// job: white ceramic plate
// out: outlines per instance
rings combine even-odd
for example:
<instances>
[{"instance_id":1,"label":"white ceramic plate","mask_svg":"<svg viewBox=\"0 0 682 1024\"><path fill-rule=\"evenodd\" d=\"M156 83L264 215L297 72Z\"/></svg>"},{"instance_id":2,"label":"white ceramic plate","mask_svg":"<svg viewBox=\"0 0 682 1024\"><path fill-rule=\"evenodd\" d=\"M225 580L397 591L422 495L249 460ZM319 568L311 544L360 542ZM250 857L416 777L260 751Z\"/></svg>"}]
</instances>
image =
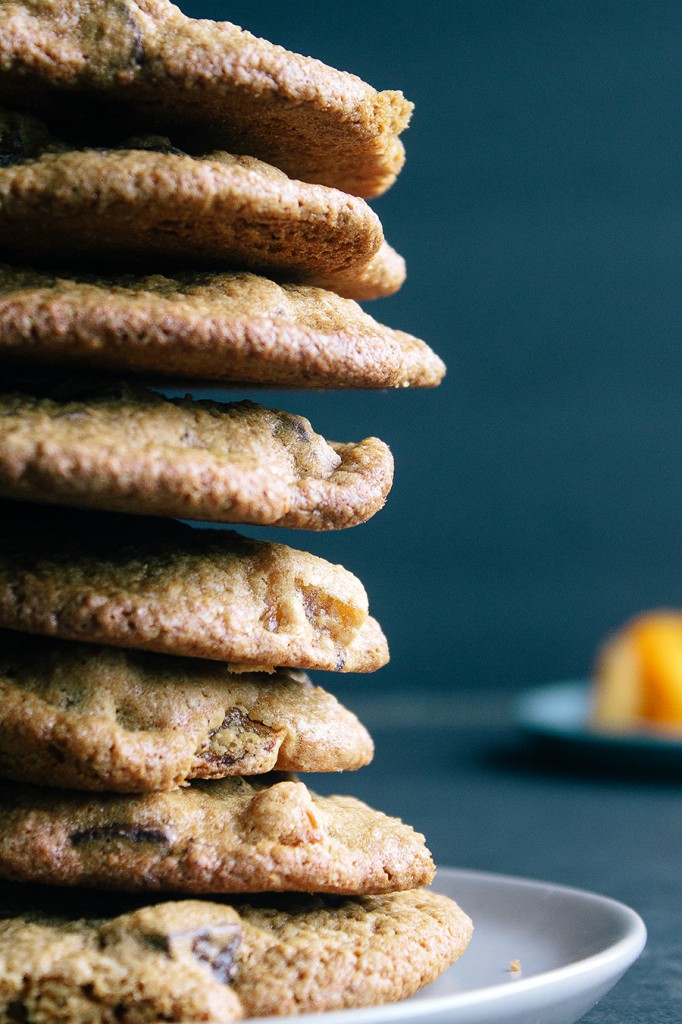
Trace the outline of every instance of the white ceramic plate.
<instances>
[{"instance_id":1,"label":"white ceramic plate","mask_svg":"<svg viewBox=\"0 0 682 1024\"><path fill-rule=\"evenodd\" d=\"M591 727L589 722L590 684L587 680L573 680L550 684L528 691L519 698L515 710L515 719L520 728L554 760L561 759L577 766L588 764L595 766L623 769L629 772L644 771L664 772L668 774L682 772L682 739L652 732L612 733L601 732Z\"/></svg>"},{"instance_id":2,"label":"white ceramic plate","mask_svg":"<svg viewBox=\"0 0 682 1024\"><path fill-rule=\"evenodd\" d=\"M432 888L453 898L473 917L475 934L464 956L427 989L410 999L392 1005L277 1019L280 1024L400 1024L573 1024L611 988L642 951L646 938L645 925L634 911L616 901L581 890L505 876L440 868ZM521 972L511 972L509 968L512 960L520 960ZM267 1024L264 1018L250 1024Z\"/></svg>"}]
</instances>

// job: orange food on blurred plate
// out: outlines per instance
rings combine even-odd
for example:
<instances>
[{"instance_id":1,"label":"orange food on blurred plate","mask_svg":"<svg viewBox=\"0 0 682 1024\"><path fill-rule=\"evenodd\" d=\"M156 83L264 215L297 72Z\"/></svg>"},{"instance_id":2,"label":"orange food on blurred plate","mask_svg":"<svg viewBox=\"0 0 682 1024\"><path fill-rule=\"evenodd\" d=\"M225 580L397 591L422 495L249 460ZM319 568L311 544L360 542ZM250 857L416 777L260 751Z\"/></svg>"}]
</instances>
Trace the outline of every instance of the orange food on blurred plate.
<instances>
[{"instance_id":1,"label":"orange food on blurred plate","mask_svg":"<svg viewBox=\"0 0 682 1024\"><path fill-rule=\"evenodd\" d=\"M639 728L682 732L682 612L656 611L643 614L628 623L608 641L600 653L596 666L593 693L592 722L597 728L615 731L628 731Z\"/></svg>"}]
</instances>

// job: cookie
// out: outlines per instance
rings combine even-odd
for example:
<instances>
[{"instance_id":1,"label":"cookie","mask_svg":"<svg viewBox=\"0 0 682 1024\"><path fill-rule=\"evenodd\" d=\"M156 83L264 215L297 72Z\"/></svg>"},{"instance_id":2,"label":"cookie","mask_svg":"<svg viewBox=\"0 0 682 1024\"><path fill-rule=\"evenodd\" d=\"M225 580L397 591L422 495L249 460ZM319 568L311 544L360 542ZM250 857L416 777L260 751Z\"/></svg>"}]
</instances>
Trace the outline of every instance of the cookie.
<instances>
[{"instance_id":1,"label":"cookie","mask_svg":"<svg viewBox=\"0 0 682 1024\"><path fill-rule=\"evenodd\" d=\"M375 437L353 444L329 443L313 431L308 419L245 401L227 404L207 400L169 399L144 388L125 385L93 389L76 383L0 394L0 494L6 497L147 515L161 515L217 522L248 523L319 530L346 528L367 520L383 506L393 479L393 459L387 446Z\"/></svg>"},{"instance_id":2,"label":"cookie","mask_svg":"<svg viewBox=\"0 0 682 1024\"><path fill-rule=\"evenodd\" d=\"M321 688L312 685L306 675L287 669L273 675L231 675L221 663L73 643L7 631L0 633L0 775L17 780L70 789L121 792L169 790L185 784L188 779L262 774L272 770L325 772L356 769L370 762L373 752L372 740L358 719Z\"/></svg>"},{"instance_id":3,"label":"cookie","mask_svg":"<svg viewBox=\"0 0 682 1024\"><path fill-rule=\"evenodd\" d=\"M104 278L91 275L61 276L0 264L0 365L146 374L150 376L300 388L365 388L430 387L439 384L446 369L441 361L423 341L378 323L356 304L331 292L303 285L280 285L267 278L248 273L181 273L174 277L121 275Z\"/></svg>"},{"instance_id":4,"label":"cookie","mask_svg":"<svg viewBox=\"0 0 682 1024\"><path fill-rule=\"evenodd\" d=\"M136 125L135 130L178 133L184 144L196 150L217 146L257 156L284 169L291 177L317 182L367 197L378 195L392 184L404 161L404 149L398 137L408 123L413 106L397 91L377 92L358 78L260 39L230 23L192 20L167 0L119 0L103 3L92 0L67 0L56 6L48 0L29 0L5 5L0 12L0 99L43 114L46 110L69 123L100 133L111 124Z\"/></svg>"},{"instance_id":5,"label":"cookie","mask_svg":"<svg viewBox=\"0 0 682 1024\"><path fill-rule=\"evenodd\" d=\"M349 796L318 797L292 775L267 775L192 782L189 787L174 791L130 795L77 793L6 783L0 808L0 877L12 880L111 889L197 893L296 891L358 895L397 891L427 884L433 876L433 865L422 834Z\"/></svg>"},{"instance_id":6,"label":"cookie","mask_svg":"<svg viewBox=\"0 0 682 1024\"><path fill-rule=\"evenodd\" d=\"M0 627L97 643L229 662L233 670L268 671L274 666L368 672L388 662L387 644L379 626L368 614L367 595L360 581L344 568L285 545L258 541L224 530L193 529L178 522L7 502L0 504Z\"/></svg>"},{"instance_id":7,"label":"cookie","mask_svg":"<svg viewBox=\"0 0 682 1024\"><path fill-rule=\"evenodd\" d=\"M57 260L63 265L146 267L155 271L167 266L255 269L314 284L321 278L332 289L335 276L340 273L344 294L351 294L353 275L358 275L363 298L370 280L378 291L395 288L383 271L378 276L371 261L384 241L380 221L364 200L327 187L289 179L283 172L250 156L236 156L220 151L195 157L174 148L166 137L146 136L125 141L119 149L73 149L53 138L45 139L42 125L24 115L0 111L0 254L11 259ZM28 138L27 153L21 153L21 140Z\"/></svg>"},{"instance_id":8,"label":"cookie","mask_svg":"<svg viewBox=\"0 0 682 1024\"><path fill-rule=\"evenodd\" d=\"M464 952L473 931L470 919L452 900L427 890L345 899L310 896L280 897L270 895L255 902L171 901L121 911L121 899L88 894L87 908L81 895L32 886L0 888L0 901L11 905L0 922L0 1015L33 1024L49 1020L57 1022L126 1020L134 1024L158 1020L223 1022L240 1018L318 1012L391 1002L410 996L451 965Z\"/></svg>"}]
</instances>

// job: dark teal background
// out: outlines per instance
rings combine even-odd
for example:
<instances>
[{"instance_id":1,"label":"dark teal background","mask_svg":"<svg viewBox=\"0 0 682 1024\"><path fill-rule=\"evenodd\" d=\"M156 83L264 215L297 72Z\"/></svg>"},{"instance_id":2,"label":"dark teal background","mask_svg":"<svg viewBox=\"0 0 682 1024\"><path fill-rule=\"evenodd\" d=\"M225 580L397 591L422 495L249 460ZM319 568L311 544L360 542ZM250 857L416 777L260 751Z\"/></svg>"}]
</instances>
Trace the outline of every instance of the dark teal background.
<instances>
[{"instance_id":1,"label":"dark teal background","mask_svg":"<svg viewBox=\"0 0 682 1024\"><path fill-rule=\"evenodd\" d=\"M648 605L682 605L681 544L682 448L682 20L678 3L482 0L448 3L320 2L183 2L191 15L228 19L281 44L358 74L379 88L400 88L417 104L412 126L405 135L408 162L394 189L376 203L388 238L407 257L409 278L399 295L368 306L373 316L424 337L449 363L447 382L434 392L269 395L263 400L308 415L317 430L340 441L376 434L391 443L396 459L396 482L386 508L368 525L338 534L279 533L281 539L342 563L361 577L392 645L392 663L375 676L355 679L361 687L442 688L518 687L588 672L599 639L627 616Z\"/></svg>"}]
</instances>

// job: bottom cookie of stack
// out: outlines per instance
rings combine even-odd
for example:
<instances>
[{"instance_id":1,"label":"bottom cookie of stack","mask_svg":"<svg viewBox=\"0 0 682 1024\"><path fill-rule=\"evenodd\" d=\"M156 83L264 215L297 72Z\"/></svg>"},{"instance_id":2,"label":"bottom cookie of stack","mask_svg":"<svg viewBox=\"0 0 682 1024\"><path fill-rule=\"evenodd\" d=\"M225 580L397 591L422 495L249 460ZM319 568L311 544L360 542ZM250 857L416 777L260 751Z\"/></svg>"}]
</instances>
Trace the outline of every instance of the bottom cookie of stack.
<instances>
[{"instance_id":1,"label":"bottom cookie of stack","mask_svg":"<svg viewBox=\"0 0 682 1024\"><path fill-rule=\"evenodd\" d=\"M431 981L460 955L471 937L471 921L450 899L422 890L379 896L340 899L272 894L234 903L194 900L158 903L121 912L120 897L113 917L111 903L99 894L72 891L68 895L30 888L21 901L37 908L0 920L0 1019L4 1021L67 1022L231 1021L245 1017L305 1013L384 1003L407 997ZM16 890L0 891L3 916L18 902ZM45 904L58 906L58 915L45 914Z\"/></svg>"}]
</instances>

